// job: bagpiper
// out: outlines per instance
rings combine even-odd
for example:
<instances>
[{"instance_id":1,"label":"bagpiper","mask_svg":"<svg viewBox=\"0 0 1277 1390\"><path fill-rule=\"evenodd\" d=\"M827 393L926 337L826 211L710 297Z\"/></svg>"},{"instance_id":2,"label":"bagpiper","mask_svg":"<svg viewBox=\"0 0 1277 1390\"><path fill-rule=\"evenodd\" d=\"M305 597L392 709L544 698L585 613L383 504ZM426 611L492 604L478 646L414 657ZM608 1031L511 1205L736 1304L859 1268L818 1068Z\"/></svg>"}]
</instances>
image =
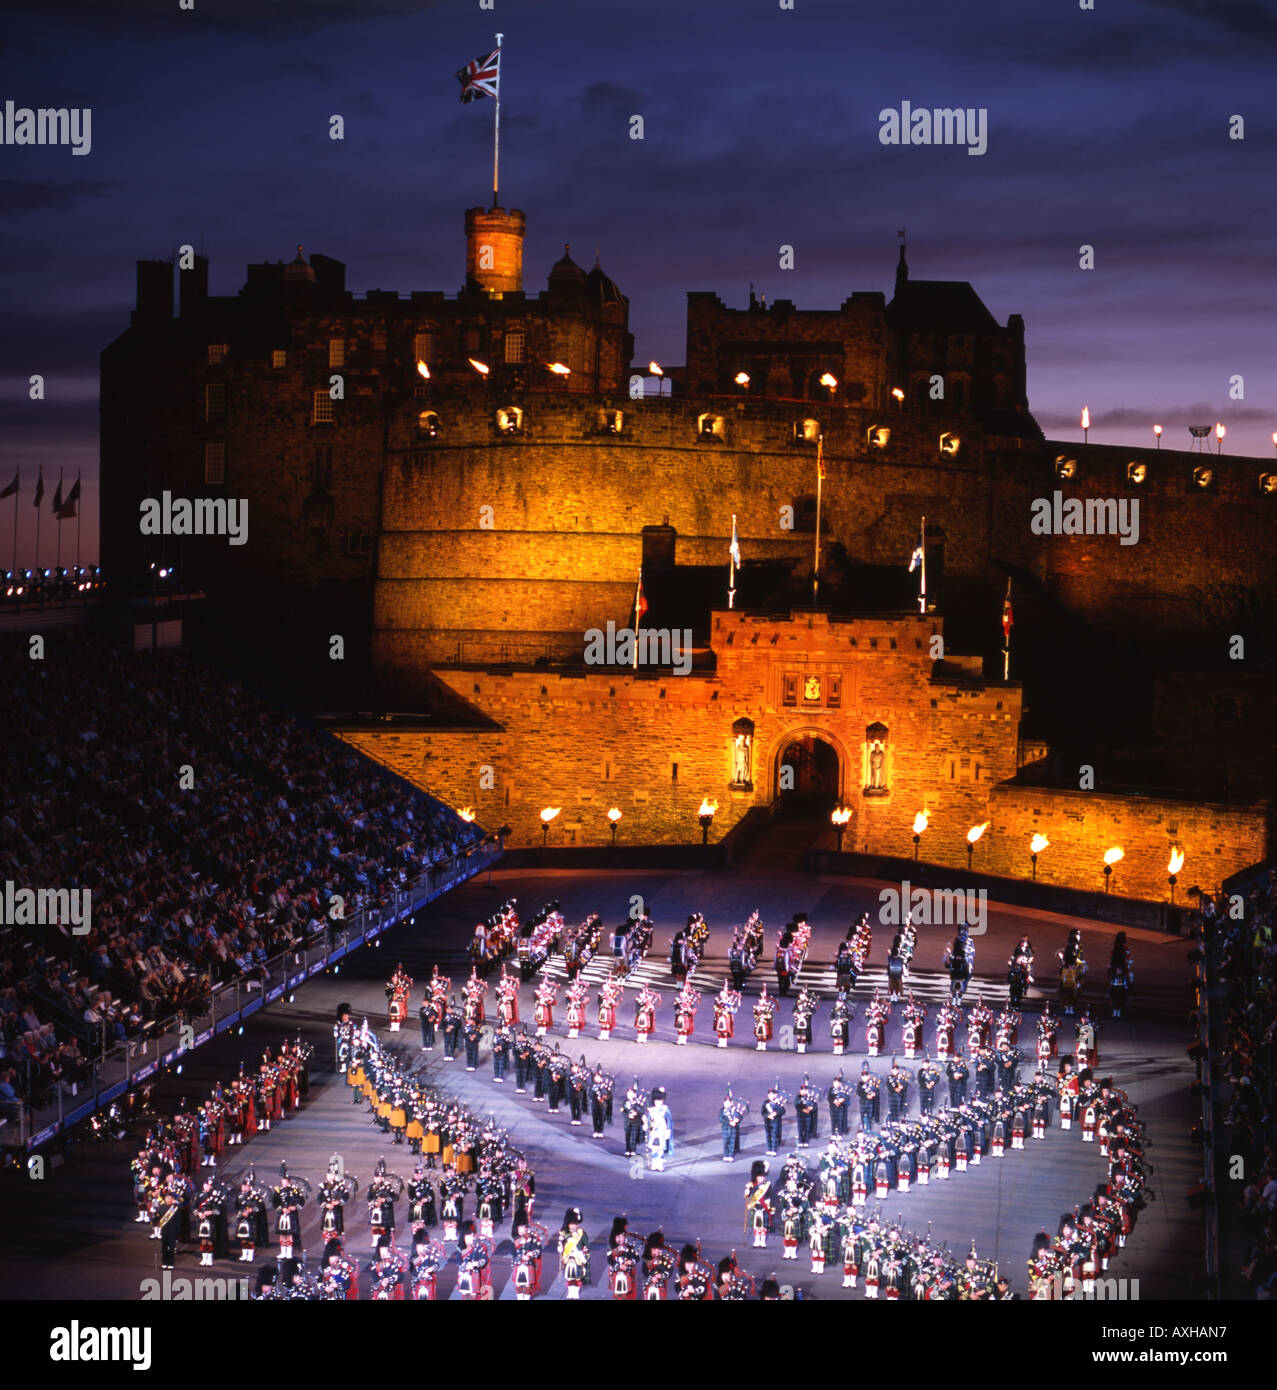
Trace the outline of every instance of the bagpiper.
<instances>
[{"instance_id":1,"label":"bagpiper","mask_svg":"<svg viewBox=\"0 0 1277 1390\"><path fill-rule=\"evenodd\" d=\"M759 999L754 1006L754 1033L756 1040L756 1050L765 1051L768 1042L772 1040L773 1019L775 1008L775 1001L768 996L766 984L764 982Z\"/></svg>"},{"instance_id":2,"label":"bagpiper","mask_svg":"<svg viewBox=\"0 0 1277 1390\"><path fill-rule=\"evenodd\" d=\"M656 1012L662 1001L662 995L644 983L640 988L635 1000L635 1020L636 1038L639 1043L646 1043L648 1038L655 1029L656 1019Z\"/></svg>"},{"instance_id":3,"label":"bagpiper","mask_svg":"<svg viewBox=\"0 0 1277 1390\"><path fill-rule=\"evenodd\" d=\"M805 1074L795 1097L794 1102L798 1133L798 1148L808 1148L812 1140L817 1137L819 1112L819 1092L811 1082L809 1075Z\"/></svg>"},{"instance_id":4,"label":"bagpiper","mask_svg":"<svg viewBox=\"0 0 1277 1390\"><path fill-rule=\"evenodd\" d=\"M488 1240L476 1234L473 1221L466 1221L462 1227L459 1243L458 1260L459 1267L457 1288L461 1298L465 1300L477 1300L491 1297L491 1247Z\"/></svg>"},{"instance_id":5,"label":"bagpiper","mask_svg":"<svg viewBox=\"0 0 1277 1390\"><path fill-rule=\"evenodd\" d=\"M205 1177L200 1193L196 1195L192 1206L196 1232L201 1254L200 1266L212 1266L215 1255L224 1255L226 1248L226 1226L225 1205L229 1194L228 1189L212 1177Z\"/></svg>"},{"instance_id":6,"label":"bagpiper","mask_svg":"<svg viewBox=\"0 0 1277 1390\"><path fill-rule=\"evenodd\" d=\"M903 1040L906 1059L913 1060L923 1043L925 1020L927 1009L926 1004L915 1000L911 991L903 1010Z\"/></svg>"},{"instance_id":7,"label":"bagpiper","mask_svg":"<svg viewBox=\"0 0 1277 1390\"><path fill-rule=\"evenodd\" d=\"M719 1115L723 1152L722 1157L724 1162L733 1162L740 1151L741 1136L740 1129L743 1119L749 1108L748 1101L735 1099L729 1086Z\"/></svg>"},{"instance_id":8,"label":"bagpiper","mask_svg":"<svg viewBox=\"0 0 1277 1390\"><path fill-rule=\"evenodd\" d=\"M701 993L689 982L684 985L675 998L675 1010L676 1044L686 1045L688 1037L694 1033L695 1015L701 1000Z\"/></svg>"},{"instance_id":9,"label":"bagpiper","mask_svg":"<svg viewBox=\"0 0 1277 1390\"><path fill-rule=\"evenodd\" d=\"M240 1246L239 1262L253 1262L258 1246L267 1246L266 1206L267 1190L256 1181L253 1167L251 1163L248 1173L241 1182L240 1190L235 1199L236 1221L236 1236Z\"/></svg>"},{"instance_id":10,"label":"bagpiper","mask_svg":"<svg viewBox=\"0 0 1277 1390\"><path fill-rule=\"evenodd\" d=\"M613 1078L603 1070L601 1064L596 1064L589 1083L589 1095L594 1138L604 1138L604 1128L613 1124Z\"/></svg>"},{"instance_id":11,"label":"bagpiper","mask_svg":"<svg viewBox=\"0 0 1277 1390\"><path fill-rule=\"evenodd\" d=\"M714 1000L714 1026L718 1047L725 1048L734 1034L734 1017L741 1004L741 994L738 989L732 989L726 979L720 991Z\"/></svg>"},{"instance_id":12,"label":"bagpiper","mask_svg":"<svg viewBox=\"0 0 1277 1390\"><path fill-rule=\"evenodd\" d=\"M635 1156L642 1138L644 1116L646 1108L646 1100L638 1085L637 1079L628 1087L622 1102L624 1125L625 1156L631 1157Z\"/></svg>"},{"instance_id":13,"label":"bagpiper","mask_svg":"<svg viewBox=\"0 0 1277 1390\"><path fill-rule=\"evenodd\" d=\"M576 1040L586 1023L589 987L583 976L577 975L568 986L566 993L567 1007L567 1036L569 1040Z\"/></svg>"},{"instance_id":14,"label":"bagpiper","mask_svg":"<svg viewBox=\"0 0 1277 1390\"><path fill-rule=\"evenodd\" d=\"M877 1125L880 1100L881 1079L870 1071L868 1061L864 1061L862 1065L861 1077L856 1089L859 1101L860 1115L860 1129L865 1130L870 1129Z\"/></svg>"},{"instance_id":15,"label":"bagpiper","mask_svg":"<svg viewBox=\"0 0 1277 1390\"><path fill-rule=\"evenodd\" d=\"M549 1237L544 1227L528 1222L520 1223L516 1222L513 1231L513 1282L517 1301L529 1301L540 1291L542 1256Z\"/></svg>"},{"instance_id":16,"label":"bagpiper","mask_svg":"<svg viewBox=\"0 0 1277 1390\"><path fill-rule=\"evenodd\" d=\"M341 1158L334 1154L330 1160L326 1175L317 1192L317 1203L321 1212L321 1233L326 1247L333 1240L340 1241L344 1235L344 1208L346 1203L353 1200L358 1190L358 1181L352 1176L346 1176Z\"/></svg>"},{"instance_id":17,"label":"bagpiper","mask_svg":"<svg viewBox=\"0 0 1277 1390\"><path fill-rule=\"evenodd\" d=\"M849 1044L851 1020L854 1014L854 1006L848 1003L845 990L840 989L831 1009L830 1028L834 1056L843 1056Z\"/></svg>"},{"instance_id":18,"label":"bagpiper","mask_svg":"<svg viewBox=\"0 0 1277 1390\"><path fill-rule=\"evenodd\" d=\"M831 1133L835 1136L846 1136L849 1132L850 1103L854 1093L853 1088L846 1082L841 1068L827 1092Z\"/></svg>"},{"instance_id":19,"label":"bagpiper","mask_svg":"<svg viewBox=\"0 0 1277 1390\"><path fill-rule=\"evenodd\" d=\"M413 982L403 969L401 962L384 989L388 1000L388 1019L390 1031L397 1032L406 1016L408 999Z\"/></svg>"},{"instance_id":20,"label":"bagpiper","mask_svg":"<svg viewBox=\"0 0 1277 1390\"><path fill-rule=\"evenodd\" d=\"M600 987L598 1007L599 1039L603 1041L609 1040L617 1021L618 1008L624 993L624 981L616 976L611 976Z\"/></svg>"},{"instance_id":21,"label":"bagpiper","mask_svg":"<svg viewBox=\"0 0 1277 1390\"><path fill-rule=\"evenodd\" d=\"M929 1052L924 1049L924 1060L916 1075L919 1099L919 1107L922 1115L928 1116L934 1113L936 1088L944 1074L940 1068L929 1056Z\"/></svg>"},{"instance_id":22,"label":"bagpiper","mask_svg":"<svg viewBox=\"0 0 1277 1390\"><path fill-rule=\"evenodd\" d=\"M519 1024L518 1005L519 982L515 977L507 973L503 963L501 973L496 984L498 1022L503 1025L513 1027Z\"/></svg>"},{"instance_id":23,"label":"bagpiper","mask_svg":"<svg viewBox=\"0 0 1277 1390\"><path fill-rule=\"evenodd\" d=\"M800 989L793 1006L793 1022L796 1050L804 1054L812 1042L812 1021L819 1004L819 996L804 985Z\"/></svg>"},{"instance_id":24,"label":"bagpiper","mask_svg":"<svg viewBox=\"0 0 1277 1390\"><path fill-rule=\"evenodd\" d=\"M553 1010L558 994L558 985L556 981L546 978L536 986L534 1016L537 1037L544 1037L549 1029L553 1027Z\"/></svg>"},{"instance_id":25,"label":"bagpiper","mask_svg":"<svg viewBox=\"0 0 1277 1390\"><path fill-rule=\"evenodd\" d=\"M787 1106L787 1097L781 1092L778 1083L769 1088L761 1108L761 1113L765 1130L767 1152L769 1156L776 1156L783 1141L783 1120Z\"/></svg>"}]
</instances>

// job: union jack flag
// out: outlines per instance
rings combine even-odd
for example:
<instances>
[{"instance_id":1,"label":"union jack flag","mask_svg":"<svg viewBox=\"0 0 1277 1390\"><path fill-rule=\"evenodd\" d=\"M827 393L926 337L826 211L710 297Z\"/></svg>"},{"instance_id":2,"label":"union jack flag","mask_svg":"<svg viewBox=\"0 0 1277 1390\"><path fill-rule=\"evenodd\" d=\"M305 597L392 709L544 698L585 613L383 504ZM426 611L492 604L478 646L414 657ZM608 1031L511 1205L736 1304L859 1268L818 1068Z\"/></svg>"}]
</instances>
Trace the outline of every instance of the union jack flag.
<instances>
[{"instance_id":1,"label":"union jack flag","mask_svg":"<svg viewBox=\"0 0 1277 1390\"><path fill-rule=\"evenodd\" d=\"M473 60L455 74L462 87L460 99L464 104L484 96L498 98L500 49L496 49L484 57Z\"/></svg>"}]
</instances>

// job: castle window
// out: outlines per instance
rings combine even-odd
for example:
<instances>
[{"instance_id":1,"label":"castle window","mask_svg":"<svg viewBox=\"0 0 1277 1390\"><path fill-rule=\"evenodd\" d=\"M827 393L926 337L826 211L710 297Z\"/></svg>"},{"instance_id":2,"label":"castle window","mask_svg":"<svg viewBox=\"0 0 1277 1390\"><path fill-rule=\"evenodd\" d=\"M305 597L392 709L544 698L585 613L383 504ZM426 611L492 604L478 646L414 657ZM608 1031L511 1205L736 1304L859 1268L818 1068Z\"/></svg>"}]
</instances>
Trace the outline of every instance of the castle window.
<instances>
[{"instance_id":1,"label":"castle window","mask_svg":"<svg viewBox=\"0 0 1277 1390\"><path fill-rule=\"evenodd\" d=\"M817 442L821 432L819 422L811 417L795 423L795 440L812 444Z\"/></svg>"},{"instance_id":2,"label":"castle window","mask_svg":"<svg viewBox=\"0 0 1277 1390\"><path fill-rule=\"evenodd\" d=\"M607 434L622 434L624 418L623 412L616 410L600 410L598 417L598 426L599 432Z\"/></svg>"},{"instance_id":3,"label":"castle window","mask_svg":"<svg viewBox=\"0 0 1277 1390\"><path fill-rule=\"evenodd\" d=\"M371 543L371 538L368 532L356 529L347 529L345 533L345 546L346 554L352 556L365 556L370 553Z\"/></svg>"},{"instance_id":4,"label":"castle window","mask_svg":"<svg viewBox=\"0 0 1277 1390\"><path fill-rule=\"evenodd\" d=\"M434 358L434 339L432 333L419 333L414 336L413 343L413 353L415 362L425 362L429 364Z\"/></svg>"},{"instance_id":5,"label":"castle window","mask_svg":"<svg viewBox=\"0 0 1277 1390\"><path fill-rule=\"evenodd\" d=\"M706 414L698 416L697 427L698 439L709 441L722 441L725 437L724 423L722 417Z\"/></svg>"},{"instance_id":6,"label":"castle window","mask_svg":"<svg viewBox=\"0 0 1277 1390\"><path fill-rule=\"evenodd\" d=\"M1076 477L1078 465L1076 460L1060 456L1055 460L1054 469L1057 479L1066 480Z\"/></svg>"},{"instance_id":7,"label":"castle window","mask_svg":"<svg viewBox=\"0 0 1277 1390\"><path fill-rule=\"evenodd\" d=\"M798 675L786 674L783 678L783 704L787 706L796 706L798 702Z\"/></svg>"},{"instance_id":8,"label":"castle window","mask_svg":"<svg viewBox=\"0 0 1277 1390\"><path fill-rule=\"evenodd\" d=\"M205 421L209 423L220 423L225 420L226 410L226 389L223 383L208 383L205 387Z\"/></svg>"},{"instance_id":9,"label":"castle window","mask_svg":"<svg viewBox=\"0 0 1277 1390\"><path fill-rule=\"evenodd\" d=\"M224 343L209 343L207 349L209 365L217 365L224 361L228 351L228 345Z\"/></svg>"},{"instance_id":10,"label":"castle window","mask_svg":"<svg viewBox=\"0 0 1277 1390\"><path fill-rule=\"evenodd\" d=\"M206 443L204 450L204 480L206 484L223 484L225 480L225 443Z\"/></svg>"},{"instance_id":11,"label":"castle window","mask_svg":"<svg viewBox=\"0 0 1277 1390\"><path fill-rule=\"evenodd\" d=\"M313 392L312 405L312 423L332 423L335 419L334 402L327 389L321 389Z\"/></svg>"},{"instance_id":12,"label":"castle window","mask_svg":"<svg viewBox=\"0 0 1277 1390\"><path fill-rule=\"evenodd\" d=\"M518 364L526 361L526 333L521 329L512 329L505 335L504 352L504 359L507 363Z\"/></svg>"},{"instance_id":13,"label":"castle window","mask_svg":"<svg viewBox=\"0 0 1277 1390\"><path fill-rule=\"evenodd\" d=\"M341 367L345 365L346 349L346 342L344 338L331 338L329 341L328 362L329 367Z\"/></svg>"},{"instance_id":14,"label":"castle window","mask_svg":"<svg viewBox=\"0 0 1277 1390\"><path fill-rule=\"evenodd\" d=\"M418 417L418 429L433 439L438 436L440 429L440 422L436 411L426 410L420 413Z\"/></svg>"},{"instance_id":15,"label":"castle window","mask_svg":"<svg viewBox=\"0 0 1277 1390\"><path fill-rule=\"evenodd\" d=\"M463 338L466 353L471 354L479 351L481 344L481 333L479 327L469 327L464 330Z\"/></svg>"},{"instance_id":16,"label":"castle window","mask_svg":"<svg viewBox=\"0 0 1277 1390\"><path fill-rule=\"evenodd\" d=\"M816 516L817 508L815 494L796 497L793 503L793 524L795 532L806 533L814 533L816 525Z\"/></svg>"},{"instance_id":17,"label":"castle window","mask_svg":"<svg viewBox=\"0 0 1277 1390\"><path fill-rule=\"evenodd\" d=\"M521 432L523 421L523 410L515 405L499 409L496 413L496 423L498 431L504 434L515 434Z\"/></svg>"},{"instance_id":18,"label":"castle window","mask_svg":"<svg viewBox=\"0 0 1277 1390\"><path fill-rule=\"evenodd\" d=\"M377 328L373 330L372 339L372 347L375 352L385 352L387 348L387 334L385 328Z\"/></svg>"},{"instance_id":19,"label":"castle window","mask_svg":"<svg viewBox=\"0 0 1277 1390\"><path fill-rule=\"evenodd\" d=\"M829 676L828 681L828 686L826 700L827 707L831 709L839 708L841 704L841 676Z\"/></svg>"},{"instance_id":20,"label":"castle window","mask_svg":"<svg viewBox=\"0 0 1277 1390\"><path fill-rule=\"evenodd\" d=\"M287 355L286 350L277 349L272 352L272 367L276 369L281 369L287 366Z\"/></svg>"},{"instance_id":21,"label":"castle window","mask_svg":"<svg viewBox=\"0 0 1277 1390\"><path fill-rule=\"evenodd\" d=\"M954 376L945 384L950 408L953 413L961 413L966 410L968 401L969 383L965 377Z\"/></svg>"}]
</instances>

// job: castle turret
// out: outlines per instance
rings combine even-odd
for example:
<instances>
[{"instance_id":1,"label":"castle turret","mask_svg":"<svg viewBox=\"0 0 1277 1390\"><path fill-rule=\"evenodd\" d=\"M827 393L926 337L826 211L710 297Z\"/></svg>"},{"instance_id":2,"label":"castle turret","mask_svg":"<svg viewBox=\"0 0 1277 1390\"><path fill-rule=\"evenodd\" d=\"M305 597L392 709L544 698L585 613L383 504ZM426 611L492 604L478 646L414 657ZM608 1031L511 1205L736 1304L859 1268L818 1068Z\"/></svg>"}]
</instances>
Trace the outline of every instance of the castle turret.
<instances>
[{"instance_id":1,"label":"castle turret","mask_svg":"<svg viewBox=\"0 0 1277 1390\"><path fill-rule=\"evenodd\" d=\"M467 243L467 288L484 290L492 295L522 291L522 259L526 218L522 211L495 207L490 209L476 208L468 209L465 216Z\"/></svg>"}]
</instances>

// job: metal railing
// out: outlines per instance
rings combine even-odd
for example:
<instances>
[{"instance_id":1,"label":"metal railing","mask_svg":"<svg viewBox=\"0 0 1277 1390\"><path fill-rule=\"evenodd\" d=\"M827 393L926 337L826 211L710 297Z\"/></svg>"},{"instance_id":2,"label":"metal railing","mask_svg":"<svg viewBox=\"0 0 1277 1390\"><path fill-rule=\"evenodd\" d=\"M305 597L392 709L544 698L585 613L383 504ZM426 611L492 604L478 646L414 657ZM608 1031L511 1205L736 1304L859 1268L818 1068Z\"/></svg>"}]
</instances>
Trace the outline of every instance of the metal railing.
<instances>
[{"instance_id":1,"label":"metal railing","mask_svg":"<svg viewBox=\"0 0 1277 1390\"><path fill-rule=\"evenodd\" d=\"M129 1039L104 1049L91 1064L91 1076L70 1095L66 1083L56 1083L54 1102L40 1109L22 1106L21 1129L22 1147L34 1149L83 1120L182 1057L284 995L468 879L490 868L503 854L503 844L480 845L437 863L406 887L381 896L346 919L331 921L297 944L213 990L205 1011L184 1010L153 1026L148 1036ZM8 1147L15 1141L2 1129L0 1137Z\"/></svg>"}]
</instances>

